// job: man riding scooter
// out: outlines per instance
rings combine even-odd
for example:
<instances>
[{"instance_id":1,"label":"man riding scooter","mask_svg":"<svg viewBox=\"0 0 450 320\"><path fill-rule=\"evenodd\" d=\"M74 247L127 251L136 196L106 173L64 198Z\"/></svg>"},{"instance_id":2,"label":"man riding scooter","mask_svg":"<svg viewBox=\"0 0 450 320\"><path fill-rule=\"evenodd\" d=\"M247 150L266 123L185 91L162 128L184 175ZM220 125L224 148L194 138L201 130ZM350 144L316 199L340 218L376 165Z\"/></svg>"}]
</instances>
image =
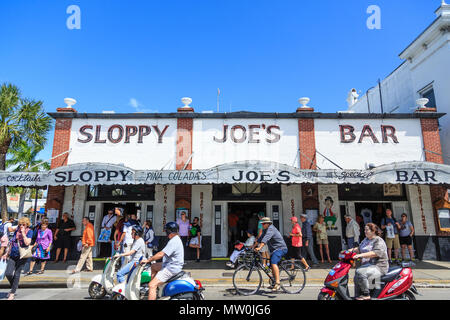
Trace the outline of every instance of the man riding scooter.
<instances>
[{"instance_id":1,"label":"man riding scooter","mask_svg":"<svg viewBox=\"0 0 450 320\"><path fill-rule=\"evenodd\" d=\"M163 263L154 263L151 267L151 281L149 284L149 291L148 300L156 300L157 296L157 287L165 283L175 275L181 272L184 262L184 249L182 241L178 234L179 228L178 224L174 222L170 222L165 225L165 231L169 239L169 241L165 247L159 252L146 260L142 260L141 264L145 264L162 259L163 259Z\"/></svg>"},{"instance_id":2,"label":"man riding scooter","mask_svg":"<svg viewBox=\"0 0 450 320\"><path fill-rule=\"evenodd\" d=\"M137 225L132 225L132 236L134 240L130 250L126 253L119 254L114 257L124 257L131 256L131 261L124 266L118 271L117 275L117 279L119 283L125 282L125 277L131 270L135 263L139 263L140 259L145 256L145 250L146 246L144 241L142 237L143 235L143 230L141 226Z\"/></svg>"}]
</instances>

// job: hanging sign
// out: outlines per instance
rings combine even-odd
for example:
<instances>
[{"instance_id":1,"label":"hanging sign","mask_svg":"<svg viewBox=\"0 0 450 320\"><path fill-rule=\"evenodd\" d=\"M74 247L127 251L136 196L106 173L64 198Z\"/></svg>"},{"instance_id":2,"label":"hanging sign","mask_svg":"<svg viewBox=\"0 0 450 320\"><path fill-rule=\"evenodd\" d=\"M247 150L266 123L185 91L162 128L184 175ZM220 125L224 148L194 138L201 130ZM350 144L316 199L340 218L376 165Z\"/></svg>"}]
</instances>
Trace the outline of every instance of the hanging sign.
<instances>
[{"instance_id":1,"label":"hanging sign","mask_svg":"<svg viewBox=\"0 0 450 320\"><path fill-rule=\"evenodd\" d=\"M149 184L206 184L263 183L299 184L303 183L340 184L433 184L446 184L450 179L450 166L446 165L427 162L404 162L384 165L371 170L304 170L272 162L250 161L244 161L221 165L210 169L177 171L173 170L135 170L117 165L96 163L88 163L71 165L44 172L29 173L0 171L0 186L11 186L34 187L38 186L101 185Z\"/></svg>"}]
</instances>

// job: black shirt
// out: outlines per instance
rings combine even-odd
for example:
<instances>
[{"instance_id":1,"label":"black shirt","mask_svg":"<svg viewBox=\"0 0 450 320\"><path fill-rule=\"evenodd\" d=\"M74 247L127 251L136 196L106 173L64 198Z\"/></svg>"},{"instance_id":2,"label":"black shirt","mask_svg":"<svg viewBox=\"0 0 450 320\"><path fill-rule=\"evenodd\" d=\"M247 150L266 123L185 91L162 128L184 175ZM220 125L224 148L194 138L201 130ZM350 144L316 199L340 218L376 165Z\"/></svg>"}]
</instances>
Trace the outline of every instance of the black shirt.
<instances>
[{"instance_id":1,"label":"black shirt","mask_svg":"<svg viewBox=\"0 0 450 320\"><path fill-rule=\"evenodd\" d=\"M190 230L189 233L190 237L195 237L199 234L197 233L201 233L201 229L199 225L198 224L196 225L192 225Z\"/></svg>"},{"instance_id":2,"label":"black shirt","mask_svg":"<svg viewBox=\"0 0 450 320\"><path fill-rule=\"evenodd\" d=\"M69 219L65 223L64 220L61 220L58 227L59 230L57 236L70 236L71 231L68 232L63 229L66 229L75 228L75 224L74 224L73 220Z\"/></svg>"}]
</instances>

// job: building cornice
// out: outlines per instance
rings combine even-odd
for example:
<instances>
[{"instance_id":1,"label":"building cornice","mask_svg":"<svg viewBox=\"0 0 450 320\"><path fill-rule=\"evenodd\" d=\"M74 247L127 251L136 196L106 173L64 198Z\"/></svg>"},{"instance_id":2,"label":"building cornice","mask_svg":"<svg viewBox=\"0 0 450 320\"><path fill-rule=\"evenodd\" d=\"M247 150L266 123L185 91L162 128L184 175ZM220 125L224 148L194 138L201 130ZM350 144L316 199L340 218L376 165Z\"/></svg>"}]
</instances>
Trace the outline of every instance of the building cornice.
<instances>
[{"instance_id":1,"label":"building cornice","mask_svg":"<svg viewBox=\"0 0 450 320\"><path fill-rule=\"evenodd\" d=\"M444 113L431 112L423 113L392 113L388 114L372 113L322 113L318 112L284 113L241 112L223 113L198 113L193 112L189 113L116 113L112 114L106 113L48 113L53 119L62 119L66 118L75 119L174 119L183 118L216 119L250 119L259 118L266 119L270 118L287 119L297 119L301 118L310 119L406 119L429 118L439 119L447 114Z\"/></svg>"}]
</instances>

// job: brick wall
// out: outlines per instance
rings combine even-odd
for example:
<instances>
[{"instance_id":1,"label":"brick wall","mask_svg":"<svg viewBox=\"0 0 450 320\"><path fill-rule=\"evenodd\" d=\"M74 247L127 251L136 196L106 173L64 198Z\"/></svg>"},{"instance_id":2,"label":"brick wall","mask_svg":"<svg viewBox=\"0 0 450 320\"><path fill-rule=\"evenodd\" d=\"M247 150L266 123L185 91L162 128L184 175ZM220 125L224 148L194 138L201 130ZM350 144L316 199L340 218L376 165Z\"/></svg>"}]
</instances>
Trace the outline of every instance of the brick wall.
<instances>
[{"instance_id":1,"label":"brick wall","mask_svg":"<svg viewBox=\"0 0 450 320\"><path fill-rule=\"evenodd\" d=\"M300 169L310 169L317 170L316 159L315 130L314 123L314 119L303 118L298 120L299 136L299 147L300 151L299 155L300 161ZM319 209L318 192L318 185L302 184L300 198L301 196L303 210L310 209ZM299 108L296 112L314 112L314 108Z\"/></svg>"},{"instance_id":2,"label":"brick wall","mask_svg":"<svg viewBox=\"0 0 450 320\"><path fill-rule=\"evenodd\" d=\"M57 119L55 124L55 128L53 145L52 158L57 157L51 160L51 169L67 165L69 153L66 153L60 156L57 156L69 150L70 142L70 135L72 123L72 119ZM60 216L63 207L65 187L61 186L49 186L48 191L47 197L46 210L51 209L55 209L59 210ZM58 108L56 112L76 112L76 110L71 108Z\"/></svg>"},{"instance_id":3,"label":"brick wall","mask_svg":"<svg viewBox=\"0 0 450 320\"><path fill-rule=\"evenodd\" d=\"M420 119L422 131L425 160L429 162L444 164L444 160L442 154L442 150L439 129L439 124L438 119ZM434 205L437 202L448 197L447 192L448 186L438 185L430 185L431 203L433 204L434 220L437 235L442 236L449 236L450 233L440 231L438 222L437 211ZM436 109L430 108L426 108L416 111L418 112L436 112Z\"/></svg>"},{"instance_id":4,"label":"brick wall","mask_svg":"<svg viewBox=\"0 0 450 320\"><path fill-rule=\"evenodd\" d=\"M192 170L192 157L189 161L189 159L192 153L193 124L193 118L177 118L177 135L176 158L176 170L182 170L188 160L189 162L184 170ZM192 185L175 185L175 208L187 208L189 211L189 215L191 215L191 207ZM177 111L181 113L188 112L193 112L193 108L181 108Z\"/></svg>"}]
</instances>

